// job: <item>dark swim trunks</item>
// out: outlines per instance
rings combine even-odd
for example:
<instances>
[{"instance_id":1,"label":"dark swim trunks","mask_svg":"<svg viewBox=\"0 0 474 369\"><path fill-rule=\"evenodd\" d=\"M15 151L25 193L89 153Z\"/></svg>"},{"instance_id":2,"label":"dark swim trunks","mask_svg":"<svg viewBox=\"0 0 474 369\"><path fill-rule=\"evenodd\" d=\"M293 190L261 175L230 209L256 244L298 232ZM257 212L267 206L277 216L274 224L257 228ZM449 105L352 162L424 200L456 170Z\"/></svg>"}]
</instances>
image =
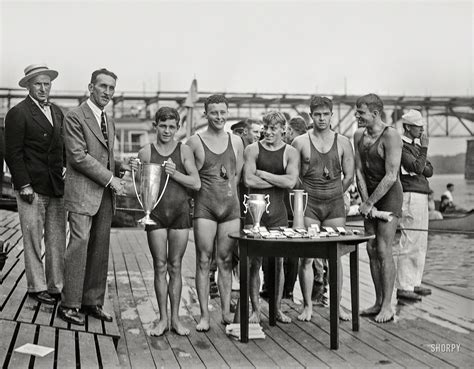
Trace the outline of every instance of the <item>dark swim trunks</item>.
<instances>
[{"instance_id":1,"label":"dark swim trunks","mask_svg":"<svg viewBox=\"0 0 474 369\"><path fill-rule=\"evenodd\" d=\"M338 152L337 139L337 132L334 136L334 141L330 150L326 153L322 153L317 150L312 141L309 132L308 135L311 151L308 169L302 177L303 188L308 194L308 202L304 216L321 221L338 218L345 218L344 196L341 177L342 171Z\"/></svg>"},{"instance_id":2,"label":"dark swim trunks","mask_svg":"<svg viewBox=\"0 0 474 369\"><path fill-rule=\"evenodd\" d=\"M288 192L285 188L272 187L270 188L262 189L248 188L248 194L268 194L270 203L268 215L266 212L262 215L261 221L261 225L267 227L288 227L288 216L285 204L284 197L288 196ZM284 166L284 155L287 145L283 145L279 150L273 151L267 150L260 142L258 143L259 153L256 162L256 169L279 175L283 175L287 172ZM248 212L245 221L246 224L253 224L253 220Z\"/></svg>"},{"instance_id":3,"label":"dark swim trunks","mask_svg":"<svg viewBox=\"0 0 474 369\"><path fill-rule=\"evenodd\" d=\"M240 218L240 210L236 185L236 160L233 148L230 134L228 134L228 144L226 150L220 154L216 154L210 150L199 135L198 136L202 143L205 155L204 163L202 167L199 171L201 182L201 189L196 195L195 200L194 219L201 218L212 220L218 223L222 223Z\"/></svg>"},{"instance_id":4,"label":"dark swim trunks","mask_svg":"<svg viewBox=\"0 0 474 369\"><path fill-rule=\"evenodd\" d=\"M150 216L158 225L146 225L145 230L148 232L158 229L184 229L191 228L190 203L190 197L185 187L170 178L164 194L156 208L152 211ZM151 153L150 162L160 164L171 158L176 165L176 170L182 173L186 173L181 157L181 143L178 143L174 151L168 156L164 156L160 155L153 144L151 146ZM163 170L162 174L159 193L161 194L166 180L166 175Z\"/></svg>"},{"instance_id":5,"label":"dark swim trunks","mask_svg":"<svg viewBox=\"0 0 474 369\"><path fill-rule=\"evenodd\" d=\"M361 158L364 176L369 196L371 195L385 175L385 159L380 156L378 152L379 141L385 133L387 129L394 129L387 126L382 133L373 144L367 147L363 145L363 140L359 140L359 153ZM402 211L403 195L403 191L399 176L388 192L374 205L377 210L390 212L397 217L401 217Z\"/></svg>"}]
</instances>

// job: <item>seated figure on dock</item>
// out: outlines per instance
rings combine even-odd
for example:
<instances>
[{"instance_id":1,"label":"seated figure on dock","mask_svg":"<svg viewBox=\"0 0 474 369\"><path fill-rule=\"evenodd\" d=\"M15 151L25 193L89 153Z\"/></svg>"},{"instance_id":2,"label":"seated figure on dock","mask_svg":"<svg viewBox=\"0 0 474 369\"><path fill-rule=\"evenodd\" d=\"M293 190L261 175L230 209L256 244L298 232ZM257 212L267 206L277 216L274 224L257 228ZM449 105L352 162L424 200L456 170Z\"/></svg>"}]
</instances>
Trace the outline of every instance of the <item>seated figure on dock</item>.
<instances>
[{"instance_id":1,"label":"seated figure on dock","mask_svg":"<svg viewBox=\"0 0 474 369\"><path fill-rule=\"evenodd\" d=\"M203 132L192 136L187 143L193 152L201 181L201 189L195 194L194 223L194 231L196 250L196 285L201 313L200 321L196 327L197 331L202 332L208 331L210 326L210 318L208 305L209 295L209 269L216 237L217 243L216 257L219 275L218 283L222 312L222 323L227 324L233 322L230 312L232 261L232 257L235 241L229 238L227 234L240 232L240 211L237 188L243 163L243 145L240 137L226 132L224 128L227 120L228 110L228 100L222 95L210 95L204 103L204 113L208 121L207 129Z\"/></svg>"},{"instance_id":2,"label":"seated figure on dock","mask_svg":"<svg viewBox=\"0 0 474 369\"><path fill-rule=\"evenodd\" d=\"M393 292L395 276L395 269L392 251L392 246L401 212L403 193L399 175L402 150L402 140L395 128L389 126L382 121L383 101L376 94L369 94L359 98L356 103L357 110L355 115L361 128L357 130L354 136L356 175L359 190L362 200L360 207L360 213L365 217L364 224L366 233L375 235L375 239L367 241L367 249L370 261L370 267L376 294L376 300L373 306L363 311L360 315L375 315L375 321L380 323L387 322L393 319L394 313L391 300ZM372 212L376 210L388 211L393 214L393 219L389 221L375 219Z\"/></svg>"},{"instance_id":3,"label":"seated figure on dock","mask_svg":"<svg viewBox=\"0 0 474 369\"><path fill-rule=\"evenodd\" d=\"M279 112L273 111L266 114L263 118L263 128L264 140L253 143L246 147L244 155L244 181L249 194L268 194L270 200L269 213L263 213L260 224L268 228L275 227L288 227L288 216L284 200L288 190L293 188L298 180L299 166L299 159L297 151L283 141L286 125L286 120L283 114ZM249 292L253 311L249 319L250 323L260 323L260 306L259 301L260 279L259 271L262 264L262 257L250 257ZM283 323L288 323L292 320L281 311L281 304L284 284L283 263L283 258L276 258L277 262L276 271L277 312L276 316L277 320ZM246 224L252 224L253 221L249 213L246 219Z\"/></svg>"},{"instance_id":4,"label":"seated figure on dock","mask_svg":"<svg viewBox=\"0 0 474 369\"><path fill-rule=\"evenodd\" d=\"M182 325L178 316L182 287L181 265L188 241L189 231L191 227L190 200L188 189L198 191L201 185L191 148L176 141L174 137L179 127L180 117L176 109L168 107L160 107L155 116L156 142L145 146L139 151L138 156L141 162L161 164L165 163L163 176L159 193L161 194L165 183L165 176L169 174L169 181L164 195L150 216L158 224L146 226L148 244L153 258L154 272L154 284L160 312L160 319L158 325L148 333L154 336L161 336L168 328L168 320L167 303L169 295L171 307L171 329L180 335L189 335L189 330ZM167 272L169 276L169 285L166 276Z\"/></svg>"},{"instance_id":5,"label":"seated figure on dock","mask_svg":"<svg viewBox=\"0 0 474 369\"><path fill-rule=\"evenodd\" d=\"M330 127L333 105L331 100L325 97L314 97L310 103L310 114L313 121L313 128L303 135L299 136L293 141L293 145L297 150L301 160L301 171L300 176L304 189L308 194L308 202L304 219L306 228L316 223L320 226L341 227L345 226L346 214L344 199L344 193L353 182L354 172L354 157L350 141L345 136L336 134ZM304 308L298 319L304 321L310 321L312 316L312 295L314 279L313 262L322 288L324 287L323 280L326 259L300 258L299 278L304 301ZM340 301L342 285L342 266L338 271L338 301ZM339 318L343 320L350 320L350 315L339 308ZM330 273L336 273L332 269Z\"/></svg>"}]
</instances>

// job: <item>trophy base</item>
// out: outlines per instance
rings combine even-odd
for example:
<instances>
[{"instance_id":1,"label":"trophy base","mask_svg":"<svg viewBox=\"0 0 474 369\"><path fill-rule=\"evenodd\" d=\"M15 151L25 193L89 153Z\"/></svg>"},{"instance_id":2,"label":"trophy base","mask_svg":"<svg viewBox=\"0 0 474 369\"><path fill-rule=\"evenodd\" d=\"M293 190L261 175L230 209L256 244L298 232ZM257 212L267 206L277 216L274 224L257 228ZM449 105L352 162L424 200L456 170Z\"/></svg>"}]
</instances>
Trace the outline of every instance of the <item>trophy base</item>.
<instances>
[{"instance_id":1,"label":"trophy base","mask_svg":"<svg viewBox=\"0 0 474 369\"><path fill-rule=\"evenodd\" d=\"M146 216L138 220L138 223L144 225L157 225L157 223L150 218L149 214L146 215Z\"/></svg>"}]
</instances>

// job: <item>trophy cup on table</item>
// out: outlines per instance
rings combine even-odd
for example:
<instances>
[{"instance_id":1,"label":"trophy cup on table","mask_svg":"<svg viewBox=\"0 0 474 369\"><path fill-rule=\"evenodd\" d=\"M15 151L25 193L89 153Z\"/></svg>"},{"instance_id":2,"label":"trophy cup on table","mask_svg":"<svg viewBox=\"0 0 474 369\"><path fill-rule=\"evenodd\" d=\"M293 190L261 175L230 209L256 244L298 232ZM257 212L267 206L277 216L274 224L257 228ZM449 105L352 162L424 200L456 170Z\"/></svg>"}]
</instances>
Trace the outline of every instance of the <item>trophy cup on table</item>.
<instances>
[{"instance_id":1,"label":"trophy cup on table","mask_svg":"<svg viewBox=\"0 0 474 369\"><path fill-rule=\"evenodd\" d=\"M304 223L304 212L305 212L308 200L308 194L302 190L293 190L289 195L289 202L293 215L293 229L301 228L305 228ZM306 197L306 201L304 203L304 197ZM292 204L292 198L295 199Z\"/></svg>"},{"instance_id":2,"label":"trophy cup on table","mask_svg":"<svg viewBox=\"0 0 474 369\"><path fill-rule=\"evenodd\" d=\"M151 211L156 207L163 196L167 186L169 178L169 175L167 175L164 187L160 196L159 192L161 181L161 176L165 163L161 164L149 163L138 163L139 191L137 191L135 172L132 167L132 180L136 196L145 213L145 216L137 222L147 225L157 225L150 217Z\"/></svg>"},{"instance_id":3,"label":"trophy cup on table","mask_svg":"<svg viewBox=\"0 0 474 369\"><path fill-rule=\"evenodd\" d=\"M259 231L261 218L264 212L269 213L268 208L270 204L269 195L259 194L253 194L245 195L244 193L244 199L243 204L245 208L244 215L249 211L253 221L252 231L257 232Z\"/></svg>"}]
</instances>

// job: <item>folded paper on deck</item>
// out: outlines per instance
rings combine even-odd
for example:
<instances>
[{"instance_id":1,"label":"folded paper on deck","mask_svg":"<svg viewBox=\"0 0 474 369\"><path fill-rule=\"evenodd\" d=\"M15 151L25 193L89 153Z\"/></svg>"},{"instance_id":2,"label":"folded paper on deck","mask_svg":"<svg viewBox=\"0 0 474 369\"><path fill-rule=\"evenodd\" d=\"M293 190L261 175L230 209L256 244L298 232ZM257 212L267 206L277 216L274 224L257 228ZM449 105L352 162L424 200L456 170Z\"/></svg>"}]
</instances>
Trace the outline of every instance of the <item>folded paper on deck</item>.
<instances>
[{"instance_id":1,"label":"folded paper on deck","mask_svg":"<svg viewBox=\"0 0 474 369\"><path fill-rule=\"evenodd\" d=\"M261 326L257 323L250 323L249 326L249 339L264 339L265 335L263 331ZM230 324L226 326L226 334L236 338L240 339L240 323L233 323L235 324Z\"/></svg>"},{"instance_id":2,"label":"folded paper on deck","mask_svg":"<svg viewBox=\"0 0 474 369\"><path fill-rule=\"evenodd\" d=\"M49 347L42 346L29 343L26 344L15 349L14 351L20 353L43 357L54 351L54 349Z\"/></svg>"}]
</instances>

